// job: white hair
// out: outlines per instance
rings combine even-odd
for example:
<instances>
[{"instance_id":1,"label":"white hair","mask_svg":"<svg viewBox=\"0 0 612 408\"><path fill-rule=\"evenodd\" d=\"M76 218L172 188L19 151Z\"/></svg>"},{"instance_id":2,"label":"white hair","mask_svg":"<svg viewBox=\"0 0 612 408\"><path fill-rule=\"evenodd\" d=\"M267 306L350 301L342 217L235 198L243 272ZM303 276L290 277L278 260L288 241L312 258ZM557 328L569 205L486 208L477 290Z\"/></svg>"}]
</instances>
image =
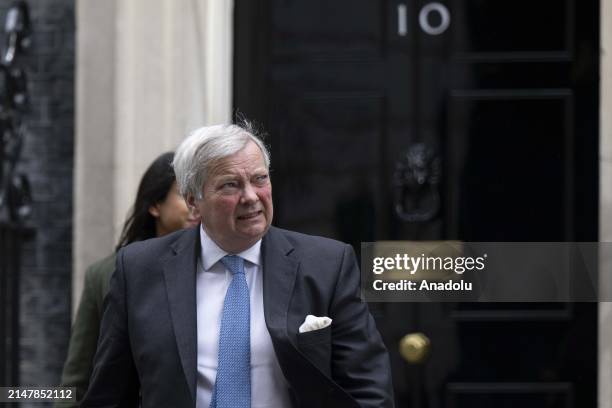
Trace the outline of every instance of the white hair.
<instances>
[{"instance_id":1,"label":"white hair","mask_svg":"<svg viewBox=\"0 0 612 408\"><path fill-rule=\"evenodd\" d=\"M217 125L202 127L192 131L176 150L173 162L173 166L180 194L187 199L190 195L200 200L202 196L202 189L206 180L210 166L218 160L232 155L243 149L249 141L253 141L261 150L266 168L269 169L270 161L269 152L262 140L256 136L251 124L245 121L241 126L232 124L228 125Z\"/></svg>"}]
</instances>

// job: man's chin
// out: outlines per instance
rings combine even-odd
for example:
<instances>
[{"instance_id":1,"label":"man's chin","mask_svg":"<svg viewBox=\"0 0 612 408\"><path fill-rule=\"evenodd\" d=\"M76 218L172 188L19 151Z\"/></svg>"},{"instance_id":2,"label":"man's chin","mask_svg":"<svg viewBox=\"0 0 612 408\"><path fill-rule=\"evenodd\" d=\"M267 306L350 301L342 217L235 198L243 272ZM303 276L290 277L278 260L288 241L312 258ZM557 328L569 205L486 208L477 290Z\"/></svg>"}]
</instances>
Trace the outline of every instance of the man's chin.
<instances>
[{"instance_id":1,"label":"man's chin","mask_svg":"<svg viewBox=\"0 0 612 408\"><path fill-rule=\"evenodd\" d=\"M242 236L250 240L255 242L263 237L267 231L269 227L266 223L261 225L257 225L246 228L239 232Z\"/></svg>"},{"instance_id":2,"label":"man's chin","mask_svg":"<svg viewBox=\"0 0 612 408\"><path fill-rule=\"evenodd\" d=\"M261 229L259 228L255 230L251 230L243 231L241 235L246 239L250 241L256 241L263 237L265 233L265 229Z\"/></svg>"}]
</instances>

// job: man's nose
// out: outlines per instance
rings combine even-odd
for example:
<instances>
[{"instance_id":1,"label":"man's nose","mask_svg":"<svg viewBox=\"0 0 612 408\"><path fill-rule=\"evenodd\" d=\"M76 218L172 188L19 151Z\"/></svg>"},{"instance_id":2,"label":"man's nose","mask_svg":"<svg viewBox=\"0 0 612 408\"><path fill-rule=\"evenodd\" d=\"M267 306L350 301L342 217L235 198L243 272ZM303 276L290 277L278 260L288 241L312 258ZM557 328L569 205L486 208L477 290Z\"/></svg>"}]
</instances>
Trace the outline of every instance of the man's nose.
<instances>
[{"instance_id":1,"label":"man's nose","mask_svg":"<svg viewBox=\"0 0 612 408\"><path fill-rule=\"evenodd\" d=\"M241 199L242 204L250 204L257 201L258 197L253 186L249 183L247 183L244 188L243 191Z\"/></svg>"}]
</instances>

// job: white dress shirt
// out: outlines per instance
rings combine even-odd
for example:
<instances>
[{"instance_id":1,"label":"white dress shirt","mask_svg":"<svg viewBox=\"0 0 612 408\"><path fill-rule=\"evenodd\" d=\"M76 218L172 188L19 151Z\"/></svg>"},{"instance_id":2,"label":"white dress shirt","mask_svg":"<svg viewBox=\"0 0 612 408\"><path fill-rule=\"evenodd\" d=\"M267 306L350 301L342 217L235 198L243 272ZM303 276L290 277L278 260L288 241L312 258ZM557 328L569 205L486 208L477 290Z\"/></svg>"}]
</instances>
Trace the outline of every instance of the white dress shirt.
<instances>
[{"instance_id":1,"label":"white dress shirt","mask_svg":"<svg viewBox=\"0 0 612 408\"><path fill-rule=\"evenodd\" d=\"M198 264L196 295L197 307L197 379L196 408L209 408L217 372L218 362L218 347L221 318L225 295L233 276L220 261L228 253L219 248L213 240L209 238L202 227L200 227L201 247L201 254ZM287 384L277 360L269 333L266 326L264 316L262 267L261 262L261 239L255 245L237 255L244 259L245 273L250 295L250 331L251 353L251 408L278 408L291 407Z\"/></svg>"}]
</instances>

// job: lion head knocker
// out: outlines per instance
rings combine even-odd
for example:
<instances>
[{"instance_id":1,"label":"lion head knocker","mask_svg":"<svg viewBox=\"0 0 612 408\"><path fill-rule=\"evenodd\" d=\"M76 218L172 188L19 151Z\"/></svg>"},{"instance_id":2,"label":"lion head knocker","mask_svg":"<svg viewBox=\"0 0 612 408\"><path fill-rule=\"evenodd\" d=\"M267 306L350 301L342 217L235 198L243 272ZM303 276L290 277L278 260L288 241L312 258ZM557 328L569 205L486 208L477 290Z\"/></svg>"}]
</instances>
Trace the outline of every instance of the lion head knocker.
<instances>
[{"instance_id":1,"label":"lion head knocker","mask_svg":"<svg viewBox=\"0 0 612 408\"><path fill-rule=\"evenodd\" d=\"M441 163L434 151L423 143L418 143L411 146L396 164L393 180L394 209L399 218L408 222L423 222L432 220L440 210L440 198L439 187L441 176Z\"/></svg>"}]
</instances>

